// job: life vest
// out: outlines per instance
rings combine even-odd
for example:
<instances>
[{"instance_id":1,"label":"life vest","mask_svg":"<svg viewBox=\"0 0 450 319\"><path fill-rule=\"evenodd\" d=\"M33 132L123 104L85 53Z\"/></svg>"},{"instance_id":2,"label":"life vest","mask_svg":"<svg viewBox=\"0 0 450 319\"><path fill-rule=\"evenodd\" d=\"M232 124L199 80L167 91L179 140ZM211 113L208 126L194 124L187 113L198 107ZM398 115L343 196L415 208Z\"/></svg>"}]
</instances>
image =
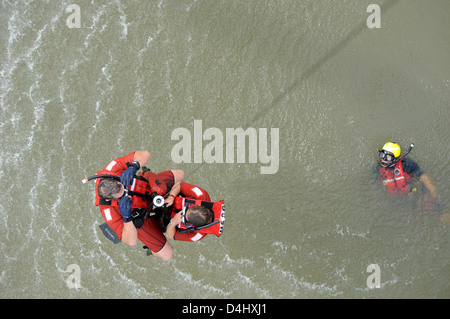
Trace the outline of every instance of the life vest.
<instances>
[{"instance_id":1,"label":"life vest","mask_svg":"<svg viewBox=\"0 0 450 319\"><path fill-rule=\"evenodd\" d=\"M147 208L150 204L149 200L146 196L150 197L152 190L150 183L146 179L142 177L142 173L139 173L133 180L132 184L128 188L128 190L142 195L132 195L132 209L139 208ZM118 201L107 201L99 197L97 189L100 178L97 178L95 186L95 206L101 205L105 205L118 206ZM96 175L105 174L105 171L98 171ZM112 172L107 172L109 175L115 175L110 173Z\"/></svg>"},{"instance_id":2,"label":"life vest","mask_svg":"<svg viewBox=\"0 0 450 319\"><path fill-rule=\"evenodd\" d=\"M390 169L383 167L379 169L379 175L380 179L383 183L388 189L391 194L405 193L409 191L408 183L410 183L412 179L412 175L404 172L401 161L396 163L396 164L394 169Z\"/></svg>"},{"instance_id":3,"label":"life vest","mask_svg":"<svg viewBox=\"0 0 450 319\"><path fill-rule=\"evenodd\" d=\"M213 202L198 200L190 199L178 196L174 200L173 206L174 210L172 213L172 218L180 209L185 215L187 208L194 206L204 206L210 209L214 214L214 220L209 224L202 226L193 226L188 228L182 223L179 224L178 227L183 230L187 230L198 231L204 234L213 234L220 238L223 231L223 227L225 219L225 207L224 200L217 202Z\"/></svg>"}]
</instances>

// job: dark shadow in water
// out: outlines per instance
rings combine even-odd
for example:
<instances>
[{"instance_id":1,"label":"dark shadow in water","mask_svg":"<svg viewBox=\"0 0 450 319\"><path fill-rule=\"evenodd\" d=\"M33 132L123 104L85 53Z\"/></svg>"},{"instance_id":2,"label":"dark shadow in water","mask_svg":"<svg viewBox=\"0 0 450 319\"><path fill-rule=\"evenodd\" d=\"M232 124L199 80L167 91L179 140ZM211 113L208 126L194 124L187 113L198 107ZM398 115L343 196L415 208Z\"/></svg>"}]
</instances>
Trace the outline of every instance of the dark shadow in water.
<instances>
[{"instance_id":1,"label":"dark shadow in water","mask_svg":"<svg viewBox=\"0 0 450 319\"><path fill-rule=\"evenodd\" d=\"M245 130L256 123L261 118L271 109L275 107L278 104L288 95L303 82L309 78L310 76L314 74L325 64L365 30L369 29L367 25L366 19L365 19L355 27L350 33L309 68L286 89L276 97L268 104L257 113L255 115L252 119L247 122L243 128ZM380 7L381 15L383 15L401 0L386 0ZM197 171L204 165L204 162L190 172L186 174L186 177L193 175Z\"/></svg>"}]
</instances>

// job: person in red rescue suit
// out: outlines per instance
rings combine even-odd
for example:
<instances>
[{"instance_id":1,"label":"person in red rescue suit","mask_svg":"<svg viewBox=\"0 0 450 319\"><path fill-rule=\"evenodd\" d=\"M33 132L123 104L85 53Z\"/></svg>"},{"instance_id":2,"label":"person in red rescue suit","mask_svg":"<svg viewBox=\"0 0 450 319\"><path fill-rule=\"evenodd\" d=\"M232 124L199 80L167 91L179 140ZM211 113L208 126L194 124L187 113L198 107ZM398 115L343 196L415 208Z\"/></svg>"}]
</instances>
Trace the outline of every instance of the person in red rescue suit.
<instances>
[{"instance_id":1,"label":"person in red rescue suit","mask_svg":"<svg viewBox=\"0 0 450 319\"><path fill-rule=\"evenodd\" d=\"M166 233L166 237L180 241L190 241L195 242L204 238L209 233L205 230L201 230L189 232L180 232L180 226L184 225L184 229L195 226L202 226L211 223L214 218L214 213L204 206L195 205L187 209L183 220L181 205L176 205L177 199L182 199L176 195L179 195L184 198L202 201L206 201L211 202L208 192L197 186L182 181L180 188L178 188L167 197L166 202L166 206L172 206L172 218L167 226Z\"/></svg>"},{"instance_id":2,"label":"person in red rescue suit","mask_svg":"<svg viewBox=\"0 0 450 319\"><path fill-rule=\"evenodd\" d=\"M135 246L139 240L150 249L153 255L166 261L171 259L173 255L173 249L163 233L160 221L155 218L144 218L142 226L137 229L130 214L136 209L146 209L150 204L148 199L144 196L139 196L135 194L129 195L128 191L149 195L154 192L163 195L179 194L180 184L184 178L184 172L180 170L165 171L157 174L149 171L141 172L136 176L137 171L146 165L150 157L150 153L146 151L136 151L122 157L117 158L110 162L102 171L98 171L96 175L105 174L118 176L120 180L105 177L97 179L95 188L96 194L96 206L99 206L102 215L108 225L124 243L130 246Z\"/></svg>"},{"instance_id":3,"label":"person in red rescue suit","mask_svg":"<svg viewBox=\"0 0 450 319\"><path fill-rule=\"evenodd\" d=\"M387 142L379 151L378 165L374 169L373 173L376 177L387 189L392 195L402 195L411 194L417 190L416 183L417 181L421 181L428 191L431 197L435 199L437 195L436 189L428 175L422 172L422 171L417 163L410 159L404 158L399 161L398 160L401 154L401 148L397 143L391 142Z\"/></svg>"}]
</instances>

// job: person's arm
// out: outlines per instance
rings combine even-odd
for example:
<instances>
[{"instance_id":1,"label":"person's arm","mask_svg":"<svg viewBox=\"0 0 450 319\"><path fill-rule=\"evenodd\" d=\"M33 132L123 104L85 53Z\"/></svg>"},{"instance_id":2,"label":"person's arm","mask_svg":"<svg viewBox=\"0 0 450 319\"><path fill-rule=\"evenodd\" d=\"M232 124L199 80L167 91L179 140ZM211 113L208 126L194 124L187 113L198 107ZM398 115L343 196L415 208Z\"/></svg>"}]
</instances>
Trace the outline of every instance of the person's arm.
<instances>
[{"instance_id":1,"label":"person's arm","mask_svg":"<svg viewBox=\"0 0 450 319\"><path fill-rule=\"evenodd\" d=\"M139 162L141 168L146 165L151 155L148 151L136 151L133 159Z\"/></svg>"},{"instance_id":2,"label":"person's arm","mask_svg":"<svg viewBox=\"0 0 450 319\"><path fill-rule=\"evenodd\" d=\"M173 203L175 197L180 193L181 187L181 183L178 183L174 185L171 190L167 195L165 199L165 203L167 207L171 206Z\"/></svg>"},{"instance_id":3,"label":"person's arm","mask_svg":"<svg viewBox=\"0 0 450 319\"><path fill-rule=\"evenodd\" d=\"M174 177L174 185L171 190L167 195L165 198L165 203L167 207L171 206L173 203L175 197L180 193L181 189L181 183L182 183L185 176L184 171L180 170L171 170L172 173Z\"/></svg>"},{"instance_id":4,"label":"person's arm","mask_svg":"<svg viewBox=\"0 0 450 319\"><path fill-rule=\"evenodd\" d=\"M174 239L175 234L177 230L177 225L181 223L181 212L179 212L172 218L167 226L166 233L166 237L169 238Z\"/></svg>"},{"instance_id":5,"label":"person's arm","mask_svg":"<svg viewBox=\"0 0 450 319\"><path fill-rule=\"evenodd\" d=\"M131 217L132 205L132 200L131 196L125 196L118 201L118 206L120 214L123 219L122 241L126 244L130 246L135 246L137 243L137 231L135 227Z\"/></svg>"},{"instance_id":6,"label":"person's arm","mask_svg":"<svg viewBox=\"0 0 450 319\"><path fill-rule=\"evenodd\" d=\"M134 246L137 245L137 230L132 221L128 222L124 222L124 225L122 233L122 242L130 246Z\"/></svg>"},{"instance_id":7,"label":"person's arm","mask_svg":"<svg viewBox=\"0 0 450 319\"><path fill-rule=\"evenodd\" d=\"M120 177L120 181L126 189L132 182L132 181L136 174L137 170L146 165L150 157L150 153L146 151L135 151L134 153L132 162L138 161L138 165L131 163L127 162L126 164L128 167L121 173ZM129 157L132 153L131 153L127 156Z\"/></svg>"},{"instance_id":8,"label":"person's arm","mask_svg":"<svg viewBox=\"0 0 450 319\"><path fill-rule=\"evenodd\" d=\"M423 183L429 191L432 197L435 198L436 198L437 194L436 188L435 187L431 180L427 174L422 174L420 177L420 181L423 182Z\"/></svg>"},{"instance_id":9,"label":"person's arm","mask_svg":"<svg viewBox=\"0 0 450 319\"><path fill-rule=\"evenodd\" d=\"M125 223L123 222L123 218L120 211L117 207L112 207L108 205L101 205L100 208L103 217L111 229L119 238L123 242L128 245L133 246L137 244L137 231L132 221Z\"/></svg>"}]
</instances>

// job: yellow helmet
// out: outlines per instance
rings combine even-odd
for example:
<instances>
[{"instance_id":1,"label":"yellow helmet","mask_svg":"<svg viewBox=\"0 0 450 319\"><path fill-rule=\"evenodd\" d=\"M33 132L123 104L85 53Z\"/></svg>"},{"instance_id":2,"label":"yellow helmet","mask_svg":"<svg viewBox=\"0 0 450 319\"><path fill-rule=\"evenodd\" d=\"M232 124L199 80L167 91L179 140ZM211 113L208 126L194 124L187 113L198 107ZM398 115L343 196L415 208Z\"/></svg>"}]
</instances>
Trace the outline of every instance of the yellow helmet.
<instances>
[{"instance_id":1,"label":"yellow helmet","mask_svg":"<svg viewBox=\"0 0 450 319\"><path fill-rule=\"evenodd\" d=\"M386 143L385 143L381 150L384 151L392 153L397 159L399 157L401 153L401 149L399 145L399 144L392 142L388 142Z\"/></svg>"}]
</instances>

